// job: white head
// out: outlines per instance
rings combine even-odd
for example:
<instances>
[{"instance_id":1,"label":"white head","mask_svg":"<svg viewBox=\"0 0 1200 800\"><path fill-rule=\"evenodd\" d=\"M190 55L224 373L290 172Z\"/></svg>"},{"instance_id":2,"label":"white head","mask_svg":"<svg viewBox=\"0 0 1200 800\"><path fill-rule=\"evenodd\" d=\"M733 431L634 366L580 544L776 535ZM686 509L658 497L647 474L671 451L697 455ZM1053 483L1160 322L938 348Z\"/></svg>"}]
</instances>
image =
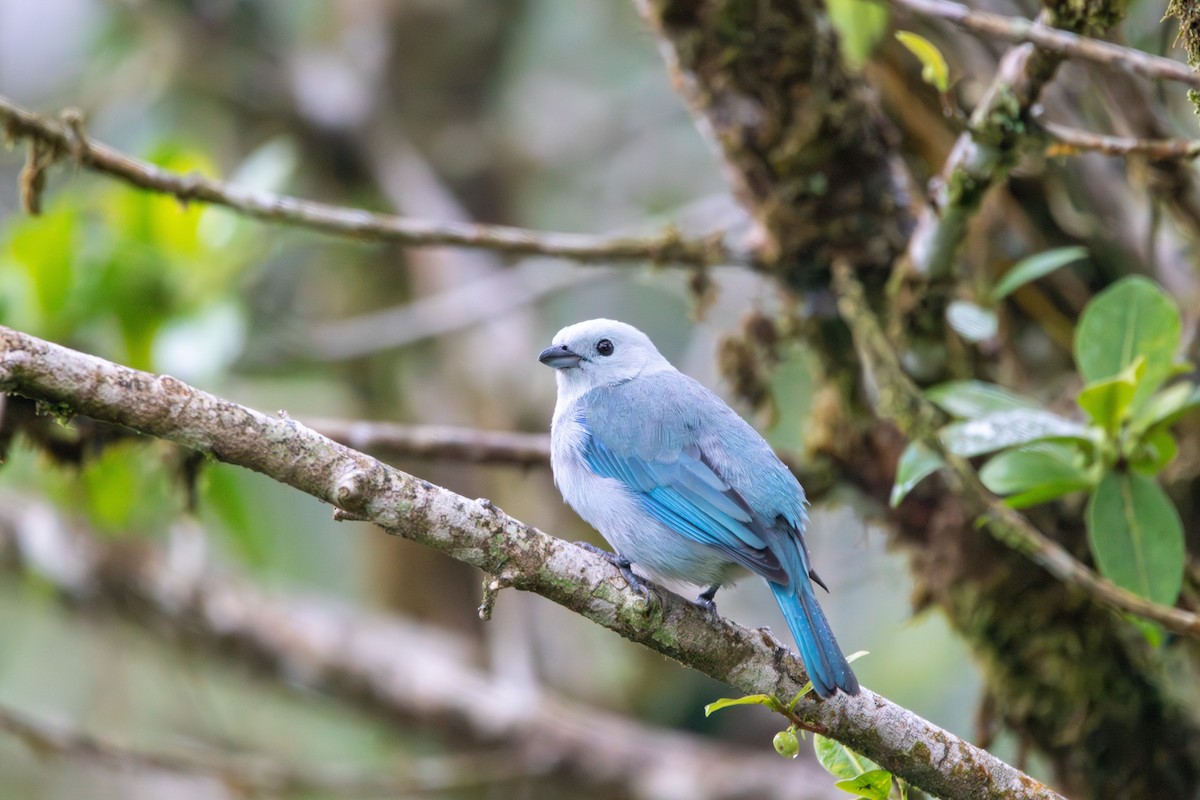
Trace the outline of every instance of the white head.
<instances>
[{"instance_id":1,"label":"white head","mask_svg":"<svg viewBox=\"0 0 1200 800\"><path fill-rule=\"evenodd\" d=\"M560 403L568 402L596 387L620 383L640 375L673 368L644 333L628 324L608 319L593 319L562 328L555 336L552 345L541 352L538 360L555 369Z\"/></svg>"}]
</instances>

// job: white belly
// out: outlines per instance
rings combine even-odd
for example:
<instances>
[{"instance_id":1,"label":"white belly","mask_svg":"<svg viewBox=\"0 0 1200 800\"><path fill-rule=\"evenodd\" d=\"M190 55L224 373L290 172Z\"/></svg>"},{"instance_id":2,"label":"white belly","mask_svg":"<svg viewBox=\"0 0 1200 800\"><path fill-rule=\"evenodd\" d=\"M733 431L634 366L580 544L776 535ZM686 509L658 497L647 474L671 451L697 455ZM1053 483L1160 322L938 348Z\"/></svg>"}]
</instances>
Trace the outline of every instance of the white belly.
<instances>
[{"instance_id":1,"label":"white belly","mask_svg":"<svg viewBox=\"0 0 1200 800\"><path fill-rule=\"evenodd\" d=\"M599 531L616 551L652 574L702 585L724 584L741 571L718 549L695 541L667 527L644 510L636 493L621 481L596 475L585 462L582 455L587 435L581 424L567 415L556 414L552 430L551 463L555 481L566 502L586 521Z\"/></svg>"}]
</instances>

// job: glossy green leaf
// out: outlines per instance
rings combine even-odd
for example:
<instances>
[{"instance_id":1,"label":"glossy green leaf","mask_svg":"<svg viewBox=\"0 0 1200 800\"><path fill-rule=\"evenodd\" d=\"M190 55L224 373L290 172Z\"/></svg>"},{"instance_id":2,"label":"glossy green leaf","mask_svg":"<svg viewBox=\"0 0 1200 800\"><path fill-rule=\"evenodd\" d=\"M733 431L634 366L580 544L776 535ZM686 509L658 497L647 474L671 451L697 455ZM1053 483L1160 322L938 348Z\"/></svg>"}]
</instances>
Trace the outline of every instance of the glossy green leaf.
<instances>
[{"instance_id":1,"label":"glossy green leaf","mask_svg":"<svg viewBox=\"0 0 1200 800\"><path fill-rule=\"evenodd\" d=\"M1117 375L1107 379L1092 381L1085 385L1078 395L1077 403L1091 418L1093 422L1111 434L1115 434L1128 415L1137 385L1144 374L1145 358L1139 355L1134 361Z\"/></svg>"},{"instance_id":2,"label":"glossy green leaf","mask_svg":"<svg viewBox=\"0 0 1200 800\"><path fill-rule=\"evenodd\" d=\"M897 507L912 489L923 479L945 465L941 457L921 442L914 441L909 443L902 453L898 462L896 475L889 502L891 507Z\"/></svg>"},{"instance_id":3,"label":"glossy green leaf","mask_svg":"<svg viewBox=\"0 0 1200 800\"><path fill-rule=\"evenodd\" d=\"M1102 478L1089 503L1087 518L1091 548L1101 573L1119 586L1157 603L1172 606L1178 597L1182 583L1185 558L1183 528L1178 513L1164 491L1154 478L1137 472L1110 471Z\"/></svg>"},{"instance_id":4,"label":"glossy green leaf","mask_svg":"<svg viewBox=\"0 0 1200 800\"><path fill-rule=\"evenodd\" d=\"M889 6L869 0L826 0L825 6L831 22L838 33L843 57L847 64L856 69L861 68L869 58L876 45L883 37L889 26Z\"/></svg>"},{"instance_id":5,"label":"glossy green leaf","mask_svg":"<svg viewBox=\"0 0 1200 800\"><path fill-rule=\"evenodd\" d=\"M1016 263L996 284L991 291L992 300L999 301L1020 287L1047 275L1063 266L1086 257L1088 253L1085 247L1073 246L1048 250L1025 258Z\"/></svg>"},{"instance_id":6,"label":"glossy green leaf","mask_svg":"<svg viewBox=\"0 0 1200 800\"><path fill-rule=\"evenodd\" d=\"M998 332L999 322L995 312L968 301L956 300L950 303L946 311L946 319L951 328L965 340L974 343L982 342L995 336Z\"/></svg>"},{"instance_id":7,"label":"glossy green leaf","mask_svg":"<svg viewBox=\"0 0 1200 800\"><path fill-rule=\"evenodd\" d=\"M1039 489L1041 493L1023 498L1043 497L1047 500L1070 492L1087 488L1091 485L1087 470L1079 464L1079 453L1077 449L1063 444L1043 442L1002 452L990 459L979 472L980 479L990 491L998 495L1027 495Z\"/></svg>"},{"instance_id":8,"label":"glossy green leaf","mask_svg":"<svg viewBox=\"0 0 1200 800\"><path fill-rule=\"evenodd\" d=\"M878 764L848 748L836 740L814 733L814 750L819 762L824 769L839 779L853 779L866 772L880 768Z\"/></svg>"},{"instance_id":9,"label":"glossy green leaf","mask_svg":"<svg viewBox=\"0 0 1200 800\"><path fill-rule=\"evenodd\" d=\"M863 773L851 779L836 781L835 787L858 797L870 800L887 800L892 787L893 777L886 769L874 769Z\"/></svg>"},{"instance_id":10,"label":"glossy green leaf","mask_svg":"<svg viewBox=\"0 0 1200 800\"><path fill-rule=\"evenodd\" d=\"M896 38L922 63L922 79L942 93L947 92L949 87L949 72L946 60L940 51L932 42L917 34L907 31L897 31Z\"/></svg>"},{"instance_id":11,"label":"glossy green leaf","mask_svg":"<svg viewBox=\"0 0 1200 800\"><path fill-rule=\"evenodd\" d=\"M962 419L970 419L984 416L994 412L1010 410L1036 410L1041 408L1035 401L1024 397L996 384L973 380L942 383L930 388L925 393L929 400L950 415Z\"/></svg>"},{"instance_id":12,"label":"glossy green leaf","mask_svg":"<svg viewBox=\"0 0 1200 800\"><path fill-rule=\"evenodd\" d=\"M779 705L778 701L770 695L762 694L757 694L736 698L723 698L706 705L704 709L706 717L718 711L731 706L748 705L764 705L774 708Z\"/></svg>"},{"instance_id":13,"label":"glossy green leaf","mask_svg":"<svg viewBox=\"0 0 1200 800\"><path fill-rule=\"evenodd\" d=\"M1145 358L1145 370L1137 386L1132 404L1135 409L1140 407L1164 381L1173 374L1175 356L1179 346L1181 334L1180 316L1175 303L1156 283L1144 277L1135 276L1122 279L1094 298L1085 309L1075 334L1075 355L1080 372L1088 383L1118 376L1140 356Z\"/></svg>"},{"instance_id":14,"label":"glossy green leaf","mask_svg":"<svg viewBox=\"0 0 1200 800\"><path fill-rule=\"evenodd\" d=\"M1071 440L1090 445L1092 441L1087 427L1044 410L1024 409L1014 409L995 412L973 419L948 425L941 430L942 441L951 452L964 457L971 457L1024 444L1047 440Z\"/></svg>"}]
</instances>

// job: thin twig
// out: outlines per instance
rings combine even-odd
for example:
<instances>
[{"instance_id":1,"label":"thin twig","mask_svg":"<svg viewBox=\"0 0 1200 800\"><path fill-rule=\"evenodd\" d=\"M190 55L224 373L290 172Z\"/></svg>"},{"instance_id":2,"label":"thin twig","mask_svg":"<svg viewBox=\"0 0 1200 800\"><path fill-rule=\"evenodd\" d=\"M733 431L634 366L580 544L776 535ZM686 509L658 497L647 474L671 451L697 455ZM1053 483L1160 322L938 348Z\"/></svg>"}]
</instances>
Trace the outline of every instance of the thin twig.
<instances>
[{"instance_id":1,"label":"thin twig","mask_svg":"<svg viewBox=\"0 0 1200 800\"><path fill-rule=\"evenodd\" d=\"M375 523L387 531L427 545L511 583L516 588L540 594L634 641L713 677L742 692L795 697L807 679L801 663L794 655L778 650L772 638L723 620L716 620L693 603L663 589L649 600L630 588L615 566L606 560L513 519L489 503L475 502L348 449L289 419L271 417L195 389L174 378L137 371L0 326L0 387L198 449L218 460L252 469ZM795 711L810 725L858 751L934 796L1058 797L1051 790L997 758L865 688L858 695L800 699Z\"/></svg>"},{"instance_id":2,"label":"thin twig","mask_svg":"<svg viewBox=\"0 0 1200 800\"><path fill-rule=\"evenodd\" d=\"M1101 577L1076 559L1064 548L1041 532L1020 513L1010 508L985 488L968 461L947 451L936 434L936 425L942 415L923 395L901 367L898 356L866 302L862 287L847 263L835 264L834 281L839 297L839 309L851 331L861 360L878 389L876 411L879 416L892 422L909 438L926 444L945 461L958 484L957 491L964 502L980 519L997 540L1024 554L1059 580L1082 589L1110 607L1151 620L1178 634L1200 639L1200 616L1181 609L1154 603L1130 592Z\"/></svg>"},{"instance_id":3,"label":"thin twig","mask_svg":"<svg viewBox=\"0 0 1200 800\"><path fill-rule=\"evenodd\" d=\"M0 728L20 739L39 756L91 761L118 769L146 772L168 772L214 779L239 790L273 794L326 794L339 797L393 797L415 794L424 795L490 786L534 777L525 766L507 757L423 757L407 761L400 775L393 778L360 776L347 772L296 768L265 759L194 748L171 753L147 751L114 743L61 725L52 724L0 706Z\"/></svg>"},{"instance_id":4,"label":"thin twig","mask_svg":"<svg viewBox=\"0 0 1200 800\"><path fill-rule=\"evenodd\" d=\"M617 236L538 231L508 226L421 220L331 205L283 195L246 190L195 174L181 175L134 158L85 137L81 139L82 131L42 117L0 96L0 119L9 140L30 139L52 149L54 157L71 157L82 167L115 177L137 188L171 195L184 202L196 201L227 207L245 216L363 240L388 241L410 246L453 246L483 249L512 254L540 255L582 262L646 262L700 266L745 262L722 244L722 235L686 239L674 226L646 236Z\"/></svg>"},{"instance_id":5,"label":"thin twig","mask_svg":"<svg viewBox=\"0 0 1200 800\"><path fill-rule=\"evenodd\" d=\"M1177 61L1108 42L1080 35L1024 18L1010 17L976 10L948 0L888 0L891 4L922 16L944 19L972 31L1015 43L1030 43L1039 48L1066 56L1124 69L1152 79L1170 80L1200 89L1200 75Z\"/></svg>"},{"instance_id":6,"label":"thin twig","mask_svg":"<svg viewBox=\"0 0 1200 800\"><path fill-rule=\"evenodd\" d=\"M548 435L502 431L488 431L450 426L408 425L387 422L328 419L305 419L305 423L320 433L346 446L386 458L434 458L485 464L509 464L519 466L548 466L550 457L549 439Z\"/></svg>"},{"instance_id":7,"label":"thin twig","mask_svg":"<svg viewBox=\"0 0 1200 800\"><path fill-rule=\"evenodd\" d=\"M1071 127L1047 120L1038 118L1036 123L1059 144L1050 148L1049 155L1058 155L1081 151L1089 151L1118 156L1143 155L1155 160L1178 159L1190 160L1200 156L1200 140L1176 139L1147 139L1100 134Z\"/></svg>"}]
</instances>

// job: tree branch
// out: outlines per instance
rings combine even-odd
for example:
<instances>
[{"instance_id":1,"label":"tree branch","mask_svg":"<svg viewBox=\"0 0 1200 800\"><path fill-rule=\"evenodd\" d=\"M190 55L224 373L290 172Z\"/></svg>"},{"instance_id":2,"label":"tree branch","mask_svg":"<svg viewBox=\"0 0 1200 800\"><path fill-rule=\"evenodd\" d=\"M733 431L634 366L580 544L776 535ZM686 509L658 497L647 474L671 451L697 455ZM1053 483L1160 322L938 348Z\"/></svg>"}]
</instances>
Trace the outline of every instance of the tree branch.
<instances>
[{"instance_id":1,"label":"tree branch","mask_svg":"<svg viewBox=\"0 0 1200 800\"><path fill-rule=\"evenodd\" d=\"M248 217L362 240L387 241L409 246L452 246L492 250L502 253L556 257L581 262L634 262L673 263L701 267L716 264L750 263L744 254L736 254L724 245L722 233L699 238L686 238L672 226L647 236L622 236L545 232L507 226L457 222L436 222L376 213L268 193L244 190L197 174L181 175L138 160L86 137L76 111L63 114L74 124L61 124L31 112L0 96L0 117L8 141L27 139L35 144L21 184L28 208L35 211L44 179L44 171L53 160L68 156L82 167L118 179L137 188L173 196L183 202L202 202L225 207Z\"/></svg>"},{"instance_id":2,"label":"tree branch","mask_svg":"<svg viewBox=\"0 0 1200 800\"><path fill-rule=\"evenodd\" d=\"M327 419L305 419L305 423L324 436L354 449L389 458L434 458L484 464L504 464L524 467L549 465L550 445L548 435L501 431L490 431L449 426L409 425L388 422Z\"/></svg>"},{"instance_id":3,"label":"tree branch","mask_svg":"<svg viewBox=\"0 0 1200 800\"><path fill-rule=\"evenodd\" d=\"M327 794L339 797L354 796L392 797L412 794L425 795L490 786L530 778L531 773L509 759L481 757L425 757L409 760L396 777L366 777L341 771L291 767L270 760L195 748L171 753L154 753L118 744L0 707L0 728L23 741L36 755L95 762L120 770L175 773L217 780L231 788L269 794Z\"/></svg>"},{"instance_id":4,"label":"tree branch","mask_svg":"<svg viewBox=\"0 0 1200 800\"><path fill-rule=\"evenodd\" d=\"M822 769L783 763L773 753L749 752L692 735L655 729L614 714L583 706L527 683L501 678L469 666L479 660L467 641L450 634L312 595L279 595L153 548L118 547L84 535L47 504L22 496L0 506L0 563L46 582L66 601L86 606L88 612L116 614L171 638L242 663L287 685L337 699L388 723L429 727L460 749L478 752L481 766L489 765L498 745L514 774L545 778L564 777L644 800L660 798L665 785L694 800L795 799L791 787L797 779L816 787L806 798L827 797Z\"/></svg>"},{"instance_id":5,"label":"tree branch","mask_svg":"<svg viewBox=\"0 0 1200 800\"><path fill-rule=\"evenodd\" d=\"M906 251L907 267L919 278L922 288L938 287L933 303L924 302L930 306L919 326L921 330L940 331L943 327L945 297L955 271L955 256L967 233L968 223L980 205L987 191L1003 179L1015 164L1019 155L1019 144L1027 135L1022 119L1057 66L1058 58L1040 53L1030 45L1010 49L1003 57L987 93L972 115L968 129L958 137L937 178L931 182L929 203L922 209Z\"/></svg>"},{"instance_id":6,"label":"tree branch","mask_svg":"<svg viewBox=\"0 0 1200 800\"><path fill-rule=\"evenodd\" d=\"M0 388L42 400L61 412L71 411L114 422L200 450L222 461L251 469L340 507L391 532L427 545L496 576L504 584L540 594L630 639L743 691L793 698L806 681L802 665L769 635L709 617L701 608L663 589L650 602L628 588L616 567L572 544L557 539L508 516L486 500L471 501L332 442L291 419L271 417L192 388L173 378L141 372L0 327ZM917 786L937 796L1058 797L1048 788L992 756L866 689L858 695L822 700L801 698L795 710L806 725L850 746Z\"/></svg>"},{"instance_id":7,"label":"tree branch","mask_svg":"<svg viewBox=\"0 0 1200 800\"><path fill-rule=\"evenodd\" d=\"M1028 557L1062 582L1080 589L1113 608L1151 620L1178 634L1200 638L1200 616L1184 610L1154 603L1113 584L1077 560L1064 548L1041 532L1016 510L1010 508L983 486L971 465L964 459L945 450L936 432L936 426L943 416L923 395L901 367L898 356L866 303L863 290L846 263L835 266L834 275L842 316L850 328L861 360L878 388L876 411L879 416L894 423L907 438L925 443L944 460L957 484L956 493L973 513L977 515L996 539Z\"/></svg>"},{"instance_id":8,"label":"tree branch","mask_svg":"<svg viewBox=\"0 0 1200 800\"><path fill-rule=\"evenodd\" d=\"M1132 72L1153 79L1161 79L1178 82L1200 90L1200 75L1177 61L1046 25L1036 21L976 10L949 0L887 0L894 6L905 9L921 16L943 19L975 32L1013 43L1030 43L1043 50Z\"/></svg>"},{"instance_id":9,"label":"tree branch","mask_svg":"<svg viewBox=\"0 0 1200 800\"><path fill-rule=\"evenodd\" d=\"M1190 160L1200 156L1200 140L1178 139L1152 139L1101 134L1072 127L1038 117L1037 124L1059 145L1052 148L1052 155L1083 151L1091 151L1113 156L1142 155L1155 160L1177 159Z\"/></svg>"}]
</instances>

